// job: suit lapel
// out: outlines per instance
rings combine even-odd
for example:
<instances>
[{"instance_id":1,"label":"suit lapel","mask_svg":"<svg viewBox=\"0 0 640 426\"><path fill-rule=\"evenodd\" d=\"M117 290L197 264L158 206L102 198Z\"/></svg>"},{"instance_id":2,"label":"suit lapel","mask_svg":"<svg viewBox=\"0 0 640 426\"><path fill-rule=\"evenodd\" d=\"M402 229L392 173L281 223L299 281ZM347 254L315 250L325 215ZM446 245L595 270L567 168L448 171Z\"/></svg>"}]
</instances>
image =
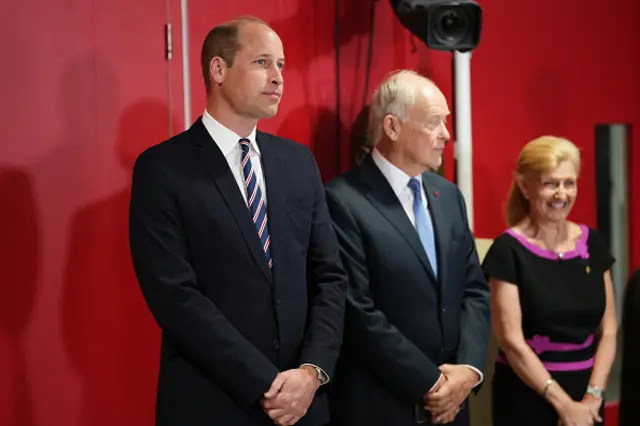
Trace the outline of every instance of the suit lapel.
<instances>
[{"instance_id":1,"label":"suit lapel","mask_svg":"<svg viewBox=\"0 0 640 426\"><path fill-rule=\"evenodd\" d=\"M418 257L431 279L435 282L436 278L415 228L412 224L401 204L387 180L375 164L371 156L368 156L364 161L360 169L361 173L361 178L370 188L367 197L372 203L400 233Z\"/></svg>"},{"instance_id":2,"label":"suit lapel","mask_svg":"<svg viewBox=\"0 0 640 426\"><path fill-rule=\"evenodd\" d=\"M280 237L286 235L286 199L285 195L288 184L284 161L276 146L269 140L272 136L259 132L258 131L256 139L260 149L267 196L267 203L268 223L271 242L271 256L273 260L272 270L273 270L274 281L279 277L286 267L283 263L285 260L285 242L280 239Z\"/></svg>"},{"instance_id":3,"label":"suit lapel","mask_svg":"<svg viewBox=\"0 0 640 426\"><path fill-rule=\"evenodd\" d=\"M438 263L438 280L442 286L446 282L447 260L447 256L450 240L448 237L449 233L449 223L447 220L438 196L438 188L434 181L429 178L429 173L423 173L423 183L427 198L429 211L431 215L435 234L436 248Z\"/></svg>"},{"instance_id":4,"label":"suit lapel","mask_svg":"<svg viewBox=\"0 0 640 426\"><path fill-rule=\"evenodd\" d=\"M267 280L271 283L272 275L259 241L258 235L249 210L240 192L236 181L224 156L209 134L199 118L190 129L190 138L195 148L196 155L203 164L212 178L229 209L254 259L259 265Z\"/></svg>"}]
</instances>

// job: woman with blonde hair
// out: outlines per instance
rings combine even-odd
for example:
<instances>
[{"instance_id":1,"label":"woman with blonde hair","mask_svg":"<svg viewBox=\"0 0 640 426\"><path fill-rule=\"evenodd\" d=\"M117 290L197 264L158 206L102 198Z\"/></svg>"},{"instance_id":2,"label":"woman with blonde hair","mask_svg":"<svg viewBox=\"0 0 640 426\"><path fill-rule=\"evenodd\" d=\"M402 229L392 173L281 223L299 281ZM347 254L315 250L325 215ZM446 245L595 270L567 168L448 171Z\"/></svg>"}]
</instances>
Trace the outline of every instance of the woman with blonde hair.
<instances>
[{"instance_id":1,"label":"woman with blonde hair","mask_svg":"<svg viewBox=\"0 0 640 426\"><path fill-rule=\"evenodd\" d=\"M491 287L493 328L498 340L499 350L493 381L493 421L496 426L586 426L603 423L603 398L608 376L615 356L617 327L610 269L614 260L604 240L595 230L567 219L577 197L577 183L580 166L580 153L574 144L565 139L544 135L528 143L520 153L506 208L506 217L509 228L494 241L484 260L483 267Z\"/></svg>"}]
</instances>

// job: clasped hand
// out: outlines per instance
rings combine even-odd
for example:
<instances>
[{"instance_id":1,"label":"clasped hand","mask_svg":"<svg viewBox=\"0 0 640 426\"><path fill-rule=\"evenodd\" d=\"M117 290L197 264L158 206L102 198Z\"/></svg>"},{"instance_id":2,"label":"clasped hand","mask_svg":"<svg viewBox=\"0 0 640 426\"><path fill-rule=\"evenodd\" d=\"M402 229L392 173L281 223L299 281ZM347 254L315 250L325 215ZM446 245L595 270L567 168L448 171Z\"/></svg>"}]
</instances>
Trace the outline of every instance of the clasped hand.
<instances>
[{"instance_id":1,"label":"clasped hand","mask_svg":"<svg viewBox=\"0 0 640 426\"><path fill-rule=\"evenodd\" d=\"M444 364L439 368L443 376L435 388L424 396L425 409L431 412L433 424L444 424L452 422L460 410L461 406L468 396L471 390L479 378L476 372L467 367L448 364Z\"/></svg>"},{"instance_id":2,"label":"clasped hand","mask_svg":"<svg viewBox=\"0 0 640 426\"><path fill-rule=\"evenodd\" d=\"M306 413L320 384L315 374L315 370L312 372L302 366L301 368L289 370L278 374L271 387L265 394L261 402L263 409L275 423L281 426L291 426L298 422Z\"/></svg>"},{"instance_id":3,"label":"clasped hand","mask_svg":"<svg viewBox=\"0 0 640 426\"><path fill-rule=\"evenodd\" d=\"M561 409L558 412L560 419L558 423L559 426L591 426L599 422L602 422L599 412L602 403L601 399L594 398L590 396L585 396L581 402L572 401Z\"/></svg>"}]
</instances>

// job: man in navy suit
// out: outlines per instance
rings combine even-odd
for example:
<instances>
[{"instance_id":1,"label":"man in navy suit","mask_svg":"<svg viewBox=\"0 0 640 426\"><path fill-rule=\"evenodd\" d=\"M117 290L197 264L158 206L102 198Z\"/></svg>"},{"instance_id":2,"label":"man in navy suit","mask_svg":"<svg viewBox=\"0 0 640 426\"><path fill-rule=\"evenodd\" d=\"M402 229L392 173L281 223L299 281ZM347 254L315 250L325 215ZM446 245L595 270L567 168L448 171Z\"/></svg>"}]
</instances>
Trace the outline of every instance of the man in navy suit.
<instances>
[{"instance_id":1,"label":"man in navy suit","mask_svg":"<svg viewBox=\"0 0 640 426\"><path fill-rule=\"evenodd\" d=\"M130 212L130 245L135 270L147 304L163 332L156 415L157 426L324 425L328 420L328 403L325 384L332 378L342 341L346 278L341 264L338 245L326 204L322 184L312 152L300 144L255 130L258 120L275 116L283 91L284 50L277 34L263 22L247 16L215 27L206 37L202 51L202 67L207 93L207 109L188 130L141 153L134 168Z\"/></svg>"},{"instance_id":2,"label":"man in navy suit","mask_svg":"<svg viewBox=\"0 0 640 426\"><path fill-rule=\"evenodd\" d=\"M336 372L332 395L332 414L335 424L341 426L363 425L406 426L418 423L468 425L469 417L465 402L471 390L481 383L490 334L489 291L478 260L473 236L468 227L464 202L459 190L451 183L428 170L440 167L443 149L449 137L445 122L449 112L445 97L431 81L411 71L400 71L390 75L375 92L370 108L369 133L375 149L357 168L331 182L327 187L327 200L337 233L344 265L349 276L344 347Z\"/></svg>"}]
</instances>

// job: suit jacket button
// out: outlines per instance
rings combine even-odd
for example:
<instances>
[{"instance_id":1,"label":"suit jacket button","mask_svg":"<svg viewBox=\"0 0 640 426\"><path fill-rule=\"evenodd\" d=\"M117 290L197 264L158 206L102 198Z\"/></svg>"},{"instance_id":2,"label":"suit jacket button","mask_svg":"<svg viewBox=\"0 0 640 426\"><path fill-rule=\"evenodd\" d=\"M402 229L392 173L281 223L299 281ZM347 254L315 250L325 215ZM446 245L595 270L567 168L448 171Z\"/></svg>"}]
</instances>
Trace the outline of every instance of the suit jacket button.
<instances>
[{"instance_id":1,"label":"suit jacket button","mask_svg":"<svg viewBox=\"0 0 640 426\"><path fill-rule=\"evenodd\" d=\"M280 347L280 345L278 341L276 340L274 340L273 342L273 346L277 351Z\"/></svg>"},{"instance_id":2,"label":"suit jacket button","mask_svg":"<svg viewBox=\"0 0 640 426\"><path fill-rule=\"evenodd\" d=\"M280 304L280 298L276 298L275 302L276 306L279 306Z\"/></svg>"}]
</instances>

